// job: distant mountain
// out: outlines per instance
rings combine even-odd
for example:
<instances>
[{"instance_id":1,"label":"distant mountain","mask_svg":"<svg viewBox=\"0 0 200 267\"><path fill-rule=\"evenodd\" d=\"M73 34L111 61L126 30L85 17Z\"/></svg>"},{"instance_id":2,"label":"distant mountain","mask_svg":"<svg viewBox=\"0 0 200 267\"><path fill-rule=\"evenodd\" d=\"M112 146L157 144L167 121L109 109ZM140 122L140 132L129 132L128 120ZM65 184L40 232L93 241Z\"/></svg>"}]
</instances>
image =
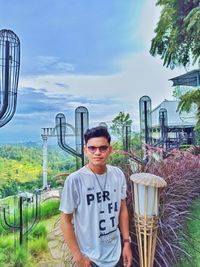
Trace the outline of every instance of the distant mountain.
<instances>
[{"instance_id":1,"label":"distant mountain","mask_svg":"<svg viewBox=\"0 0 200 267\"><path fill-rule=\"evenodd\" d=\"M41 179L42 175L42 165L43 159L42 144L31 142L24 143L20 143L16 145L8 145L0 146L0 187L3 181L11 179L23 182L36 180L37 179ZM75 158L71 156L67 153L58 147L49 146L48 151L48 176L53 177L58 174L62 172L70 170L75 168Z\"/></svg>"},{"instance_id":2,"label":"distant mountain","mask_svg":"<svg viewBox=\"0 0 200 267\"><path fill-rule=\"evenodd\" d=\"M5 146L22 147L38 148L42 148L43 144L43 142L41 141L26 141L24 142L10 142L0 143L0 147ZM49 143L50 139L48 142L48 149L52 149L50 148L57 150L61 150L62 152L62 150L58 145L56 141L54 140L55 142L54 143L50 142ZM71 143L67 144L70 145L70 144ZM74 149L73 145L72 146Z\"/></svg>"},{"instance_id":3,"label":"distant mountain","mask_svg":"<svg viewBox=\"0 0 200 267\"><path fill-rule=\"evenodd\" d=\"M9 145L14 146L18 146L33 147L41 147L42 145L42 141L35 142L33 141L28 141L24 142L10 142L0 143L0 146L5 146Z\"/></svg>"}]
</instances>

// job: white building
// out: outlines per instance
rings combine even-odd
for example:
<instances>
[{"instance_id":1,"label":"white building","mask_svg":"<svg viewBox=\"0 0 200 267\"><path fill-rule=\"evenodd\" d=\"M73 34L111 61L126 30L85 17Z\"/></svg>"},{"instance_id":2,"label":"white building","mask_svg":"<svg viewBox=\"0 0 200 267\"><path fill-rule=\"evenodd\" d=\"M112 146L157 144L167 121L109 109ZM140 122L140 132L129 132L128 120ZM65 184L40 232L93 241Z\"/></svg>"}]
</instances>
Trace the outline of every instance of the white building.
<instances>
[{"instance_id":1,"label":"white building","mask_svg":"<svg viewBox=\"0 0 200 267\"><path fill-rule=\"evenodd\" d=\"M152 144L154 144L158 143L161 139L166 138L169 143L169 145L179 141L183 143L187 143L189 144L193 143L194 135L194 127L196 123L197 120L195 114L196 116L196 112L194 109L193 111L189 113L185 113L185 112L180 114L177 112L178 102L177 100L172 101L168 100L165 100L162 102L155 108L151 111L152 127ZM163 127L165 127L163 130L165 133L162 132L162 111L164 111L166 110L164 121L165 121Z\"/></svg>"},{"instance_id":2,"label":"white building","mask_svg":"<svg viewBox=\"0 0 200 267\"><path fill-rule=\"evenodd\" d=\"M195 144L195 135L194 128L197 121L196 115L197 111L195 104L190 113L182 112L180 115L177 111L178 104L181 96L190 90L194 90L200 87L200 70L197 69L171 79L170 79L173 83L174 89L173 94L176 100L165 100L152 110L147 113L145 123L145 118L144 105L141 109L141 119L140 117L142 127L141 132L142 139L146 131L146 136L150 136L146 140L153 145L157 146L172 147L178 147L182 144ZM146 126L147 130L145 130L145 124L150 126Z\"/></svg>"}]
</instances>

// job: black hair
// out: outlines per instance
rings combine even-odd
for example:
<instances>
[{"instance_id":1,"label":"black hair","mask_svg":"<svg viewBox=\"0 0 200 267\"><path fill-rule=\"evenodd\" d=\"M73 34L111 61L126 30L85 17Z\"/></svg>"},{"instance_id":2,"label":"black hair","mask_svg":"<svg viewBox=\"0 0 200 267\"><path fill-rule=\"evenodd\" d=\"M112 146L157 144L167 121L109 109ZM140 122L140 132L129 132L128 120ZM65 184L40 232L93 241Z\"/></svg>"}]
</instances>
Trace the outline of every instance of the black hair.
<instances>
[{"instance_id":1,"label":"black hair","mask_svg":"<svg viewBox=\"0 0 200 267\"><path fill-rule=\"evenodd\" d=\"M98 126L90 129L87 129L84 135L85 144L87 144L88 140L92 138L98 137L102 137L106 138L109 144L110 144L111 140L111 137L106 127L102 126Z\"/></svg>"}]
</instances>

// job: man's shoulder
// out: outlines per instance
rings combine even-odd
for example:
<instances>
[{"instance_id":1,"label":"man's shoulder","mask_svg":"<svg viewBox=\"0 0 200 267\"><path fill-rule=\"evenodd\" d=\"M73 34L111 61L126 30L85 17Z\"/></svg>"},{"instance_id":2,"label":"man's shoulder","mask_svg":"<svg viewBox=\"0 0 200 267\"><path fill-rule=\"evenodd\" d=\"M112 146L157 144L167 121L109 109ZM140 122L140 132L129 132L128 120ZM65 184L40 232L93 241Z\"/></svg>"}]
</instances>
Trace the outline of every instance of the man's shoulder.
<instances>
[{"instance_id":1,"label":"man's shoulder","mask_svg":"<svg viewBox=\"0 0 200 267\"><path fill-rule=\"evenodd\" d=\"M87 170L86 170L85 166L71 173L67 178L68 179L76 180L77 179L81 176L85 174Z\"/></svg>"},{"instance_id":2,"label":"man's shoulder","mask_svg":"<svg viewBox=\"0 0 200 267\"><path fill-rule=\"evenodd\" d=\"M120 174L123 175L125 174L123 172L119 167L111 165L107 165L108 170L114 173Z\"/></svg>"}]
</instances>

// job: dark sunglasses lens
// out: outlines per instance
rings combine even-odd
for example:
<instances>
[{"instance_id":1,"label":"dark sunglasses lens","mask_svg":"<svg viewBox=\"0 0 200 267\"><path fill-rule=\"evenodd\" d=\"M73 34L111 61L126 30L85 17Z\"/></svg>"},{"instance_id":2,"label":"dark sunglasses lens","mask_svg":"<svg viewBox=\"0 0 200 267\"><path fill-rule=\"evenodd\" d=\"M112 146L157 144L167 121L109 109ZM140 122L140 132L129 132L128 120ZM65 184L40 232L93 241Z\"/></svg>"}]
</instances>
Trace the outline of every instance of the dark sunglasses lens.
<instances>
[{"instance_id":1,"label":"dark sunglasses lens","mask_svg":"<svg viewBox=\"0 0 200 267\"><path fill-rule=\"evenodd\" d=\"M98 148L101 153L104 152L106 152L108 148L109 147L105 145L105 146L96 147L94 146L88 146L88 150L92 153L95 153L97 150Z\"/></svg>"},{"instance_id":2,"label":"dark sunglasses lens","mask_svg":"<svg viewBox=\"0 0 200 267\"><path fill-rule=\"evenodd\" d=\"M100 146L99 148L100 152L104 152L107 151L108 147L109 146Z\"/></svg>"},{"instance_id":3,"label":"dark sunglasses lens","mask_svg":"<svg viewBox=\"0 0 200 267\"><path fill-rule=\"evenodd\" d=\"M95 153L97 149L95 146L88 146L88 150L92 153Z\"/></svg>"}]
</instances>

